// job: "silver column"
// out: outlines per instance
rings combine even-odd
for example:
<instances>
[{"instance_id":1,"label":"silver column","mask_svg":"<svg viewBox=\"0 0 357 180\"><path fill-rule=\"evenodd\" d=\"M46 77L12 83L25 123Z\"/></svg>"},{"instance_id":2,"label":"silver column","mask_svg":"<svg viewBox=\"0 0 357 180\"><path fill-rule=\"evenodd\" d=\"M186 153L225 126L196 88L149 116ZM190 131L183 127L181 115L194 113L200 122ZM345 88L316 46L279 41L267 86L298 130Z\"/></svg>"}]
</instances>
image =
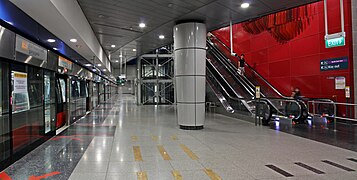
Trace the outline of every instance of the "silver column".
<instances>
[{"instance_id":1,"label":"silver column","mask_svg":"<svg viewBox=\"0 0 357 180\"><path fill-rule=\"evenodd\" d=\"M177 105L177 109L178 123L181 129L189 129L191 130L202 129L204 125L205 115L205 97L206 53L206 28L205 24L196 22L185 23L177 24L174 28L174 33L175 77L176 83Z\"/></svg>"},{"instance_id":2,"label":"silver column","mask_svg":"<svg viewBox=\"0 0 357 180\"><path fill-rule=\"evenodd\" d=\"M357 0L353 0L351 1L352 17L352 28L353 46L352 44L353 52L353 61L354 83L354 91L353 95L354 99L354 103L357 103L357 65L356 67L357 61L357 10L356 12L357 6ZM355 107L355 112L357 112L357 107ZM355 113L355 118L357 118L357 113Z\"/></svg>"}]
</instances>

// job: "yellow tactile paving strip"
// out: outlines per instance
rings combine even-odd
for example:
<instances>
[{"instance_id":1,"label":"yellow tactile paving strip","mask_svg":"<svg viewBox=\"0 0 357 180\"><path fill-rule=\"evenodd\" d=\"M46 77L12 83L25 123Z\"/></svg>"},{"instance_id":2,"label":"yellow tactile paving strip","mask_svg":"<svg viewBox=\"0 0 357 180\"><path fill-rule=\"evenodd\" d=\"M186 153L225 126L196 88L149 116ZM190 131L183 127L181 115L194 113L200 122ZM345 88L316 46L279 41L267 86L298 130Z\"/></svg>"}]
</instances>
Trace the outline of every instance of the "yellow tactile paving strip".
<instances>
[{"instance_id":1,"label":"yellow tactile paving strip","mask_svg":"<svg viewBox=\"0 0 357 180\"><path fill-rule=\"evenodd\" d=\"M137 141L138 139L138 137L136 136L131 136L132 141Z\"/></svg>"},{"instance_id":2,"label":"yellow tactile paving strip","mask_svg":"<svg viewBox=\"0 0 357 180\"><path fill-rule=\"evenodd\" d=\"M142 172L137 172L137 179L140 180L147 180L148 179L147 174L145 171L140 171Z\"/></svg>"},{"instance_id":3,"label":"yellow tactile paving strip","mask_svg":"<svg viewBox=\"0 0 357 180\"><path fill-rule=\"evenodd\" d=\"M171 139L175 141L178 140L177 136L173 135L172 137L171 135Z\"/></svg>"},{"instance_id":4,"label":"yellow tactile paving strip","mask_svg":"<svg viewBox=\"0 0 357 180\"><path fill-rule=\"evenodd\" d=\"M207 175L208 176L209 176L211 180L222 180L220 176L216 174L213 170L209 169L204 169L204 170Z\"/></svg>"},{"instance_id":5,"label":"yellow tactile paving strip","mask_svg":"<svg viewBox=\"0 0 357 180\"><path fill-rule=\"evenodd\" d=\"M173 175L175 180L182 180L182 176L178 170L173 170L172 172L172 176Z\"/></svg>"},{"instance_id":6,"label":"yellow tactile paving strip","mask_svg":"<svg viewBox=\"0 0 357 180\"><path fill-rule=\"evenodd\" d=\"M193 160L198 160L199 158L187 147L183 144L180 144L180 146L187 155Z\"/></svg>"},{"instance_id":7,"label":"yellow tactile paving strip","mask_svg":"<svg viewBox=\"0 0 357 180\"><path fill-rule=\"evenodd\" d=\"M167 152L164 148L163 145L158 145L157 147L160 153L164 160L171 160L171 158Z\"/></svg>"},{"instance_id":8,"label":"yellow tactile paving strip","mask_svg":"<svg viewBox=\"0 0 357 180\"><path fill-rule=\"evenodd\" d=\"M141 153L140 146L133 146L133 149L135 161L143 161L143 159Z\"/></svg>"},{"instance_id":9,"label":"yellow tactile paving strip","mask_svg":"<svg viewBox=\"0 0 357 180\"><path fill-rule=\"evenodd\" d=\"M152 140L154 141L158 141L158 136L152 136Z\"/></svg>"}]
</instances>

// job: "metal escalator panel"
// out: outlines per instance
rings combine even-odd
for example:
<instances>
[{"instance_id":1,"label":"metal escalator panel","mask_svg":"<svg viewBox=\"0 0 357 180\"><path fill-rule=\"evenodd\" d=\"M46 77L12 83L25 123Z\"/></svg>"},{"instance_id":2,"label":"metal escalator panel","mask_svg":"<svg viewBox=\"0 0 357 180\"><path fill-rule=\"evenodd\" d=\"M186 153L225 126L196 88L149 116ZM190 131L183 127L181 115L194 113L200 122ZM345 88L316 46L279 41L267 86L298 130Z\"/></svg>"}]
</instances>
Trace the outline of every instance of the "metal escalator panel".
<instances>
[{"instance_id":1,"label":"metal escalator panel","mask_svg":"<svg viewBox=\"0 0 357 180\"><path fill-rule=\"evenodd\" d=\"M233 79L231 75L222 69L221 69L212 63L212 59L207 59L207 64L206 62L207 68L208 72L209 71L214 75L215 79L221 83L221 85L225 87L227 92L229 96L236 98L243 99L251 99L253 96L254 95L243 86Z\"/></svg>"},{"instance_id":2,"label":"metal escalator panel","mask_svg":"<svg viewBox=\"0 0 357 180\"><path fill-rule=\"evenodd\" d=\"M246 80L244 81L251 86L253 88L256 86L260 86L262 94L267 98L288 98L282 94L275 88L266 80L249 65L249 64L245 63L244 74L245 75L240 77ZM231 62L236 62L238 61L237 57L232 56L230 53L230 49L218 39L212 35L212 36L209 37L210 46L211 44L215 50L215 53L218 53L221 57L225 57L227 59L231 59L231 61L227 61L227 64L229 64L231 69L235 69L238 70L237 68L237 64Z\"/></svg>"},{"instance_id":3,"label":"metal escalator panel","mask_svg":"<svg viewBox=\"0 0 357 180\"><path fill-rule=\"evenodd\" d=\"M232 91L228 85L224 81L218 73L218 75L207 66L206 73L206 81L211 88L215 95L226 110L227 111L231 113L236 112L245 112L249 114L250 115L252 114L252 110L251 112L252 107L245 101L250 100L250 98L246 99L242 97L238 97L234 96L236 93Z\"/></svg>"},{"instance_id":4,"label":"metal escalator panel","mask_svg":"<svg viewBox=\"0 0 357 180\"><path fill-rule=\"evenodd\" d=\"M245 83L235 75L235 71L230 70L228 66L223 62L225 60L220 59L220 57L215 56L213 52L208 50L207 55L207 63L206 63L208 67L211 66L214 70L211 72L216 72L220 74L223 79L224 77L224 81L230 85L234 91L238 93L236 97L245 98L250 98L254 95L254 90Z\"/></svg>"},{"instance_id":5,"label":"metal escalator panel","mask_svg":"<svg viewBox=\"0 0 357 180\"><path fill-rule=\"evenodd\" d=\"M222 105L225 110L230 113L234 113L234 110L227 100L224 96L213 83L210 78L207 78L206 81L209 86L212 90Z\"/></svg>"},{"instance_id":6,"label":"metal escalator panel","mask_svg":"<svg viewBox=\"0 0 357 180\"><path fill-rule=\"evenodd\" d=\"M210 36L207 43L208 45L207 57L211 60L206 64L211 64L215 69L221 73L227 83L232 86L235 92L239 92L239 94L243 94L244 99L245 98L249 97L253 100L247 101L247 107L250 107L253 114L255 113L255 106L256 102L253 98L255 92L255 86L261 86L261 95L263 102L258 104L260 104L264 107L264 114L261 110L258 116L271 117L272 114L279 115L295 119L305 118L307 106L304 102L295 100L290 98L283 95L276 89L258 73L251 67L246 63L244 75L239 75L237 65L239 64L233 63L238 61L237 57L231 56L229 48L216 38L214 36ZM247 92L250 96L241 92Z\"/></svg>"}]
</instances>

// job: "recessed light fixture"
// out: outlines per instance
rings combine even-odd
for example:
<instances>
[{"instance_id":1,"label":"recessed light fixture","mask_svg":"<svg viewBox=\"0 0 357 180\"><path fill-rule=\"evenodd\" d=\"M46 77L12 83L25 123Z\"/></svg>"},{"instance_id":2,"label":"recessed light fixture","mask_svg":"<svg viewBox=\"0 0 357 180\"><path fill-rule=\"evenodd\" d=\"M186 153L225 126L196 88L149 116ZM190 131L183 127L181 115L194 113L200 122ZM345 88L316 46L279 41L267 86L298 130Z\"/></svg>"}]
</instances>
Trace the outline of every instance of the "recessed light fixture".
<instances>
[{"instance_id":1,"label":"recessed light fixture","mask_svg":"<svg viewBox=\"0 0 357 180\"><path fill-rule=\"evenodd\" d=\"M58 50L58 48L53 48L54 50Z\"/></svg>"},{"instance_id":2,"label":"recessed light fixture","mask_svg":"<svg viewBox=\"0 0 357 180\"><path fill-rule=\"evenodd\" d=\"M134 49L131 51L135 52L138 50Z\"/></svg>"},{"instance_id":3,"label":"recessed light fixture","mask_svg":"<svg viewBox=\"0 0 357 180\"><path fill-rule=\"evenodd\" d=\"M115 48L117 46L113 44L113 45L110 46L113 48Z\"/></svg>"},{"instance_id":4,"label":"recessed light fixture","mask_svg":"<svg viewBox=\"0 0 357 180\"><path fill-rule=\"evenodd\" d=\"M146 24L145 23L141 23L140 22L139 27L142 28L146 27Z\"/></svg>"},{"instance_id":5,"label":"recessed light fixture","mask_svg":"<svg viewBox=\"0 0 357 180\"><path fill-rule=\"evenodd\" d=\"M103 66L101 64L97 64L98 68L99 67Z\"/></svg>"},{"instance_id":6,"label":"recessed light fixture","mask_svg":"<svg viewBox=\"0 0 357 180\"><path fill-rule=\"evenodd\" d=\"M115 62L118 63L120 61L116 60Z\"/></svg>"},{"instance_id":7,"label":"recessed light fixture","mask_svg":"<svg viewBox=\"0 0 357 180\"><path fill-rule=\"evenodd\" d=\"M248 3L242 3L241 6L241 8L247 8L251 5Z\"/></svg>"},{"instance_id":8,"label":"recessed light fixture","mask_svg":"<svg viewBox=\"0 0 357 180\"><path fill-rule=\"evenodd\" d=\"M159 35L159 39L164 39L166 37L163 35Z\"/></svg>"},{"instance_id":9,"label":"recessed light fixture","mask_svg":"<svg viewBox=\"0 0 357 180\"><path fill-rule=\"evenodd\" d=\"M108 70L104 69L103 69L104 72Z\"/></svg>"},{"instance_id":10,"label":"recessed light fixture","mask_svg":"<svg viewBox=\"0 0 357 180\"><path fill-rule=\"evenodd\" d=\"M85 64L86 68L87 67L93 66L90 64Z\"/></svg>"},{"instance_id":11,"label":"recessed light fixture","mask_svg":"<svg viewBox=\"0 0 357 180\"><path fill-rule=\"evenodd\" d=\"M77 39L70 39L70 42L74 42L73 43L77 42Z\"/></svg>"},{"instance_id":12,"label":"recessed light fixture","mask_svg":"<svg viewBox=\"0 0 357 180\"><path fill-rule=\"evenodd\" d=\"M121 53L119 56L120 58L124 56L122 55Z\"/></svg>"},{"instance_id":13,"label":"recessed light fixture","mask_svg":"<svg viewBox=\"0 0 357 180\"><path fill-rule=\"evenodd\" d=\"M54 39L47 39L47 42L54 43L52 42L56 42L56 40Z\"/></svg>"}]
</instances>

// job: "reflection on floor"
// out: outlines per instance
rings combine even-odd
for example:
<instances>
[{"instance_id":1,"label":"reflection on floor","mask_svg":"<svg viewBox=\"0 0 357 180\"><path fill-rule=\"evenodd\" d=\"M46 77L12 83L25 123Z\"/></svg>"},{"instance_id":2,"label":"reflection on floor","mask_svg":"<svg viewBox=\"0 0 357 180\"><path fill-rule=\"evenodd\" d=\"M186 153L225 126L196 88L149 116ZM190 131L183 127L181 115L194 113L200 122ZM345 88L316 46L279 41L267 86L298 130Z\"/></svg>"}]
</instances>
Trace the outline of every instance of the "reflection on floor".
<instances>
[{"instance_id":1,"label":"reflection on floor","mask_svg":"<svg viewBox=\"0 0 357 180\"><path fill-rule=\"evenodd\" d=\"M273 129L306 138L325 143L347 149L357 152L357 124L355 123L338 121L336 127L336 131L334 131L334 126L332 118L331 120L326 120L326 123L317 123L315 126L313 123L309 122L305 124L296 124L292 125L275 122L271 123L270 126Z\"/></svg>"},{"instance_id":2,"label":"reflection on floor","mask_svg":"<svg viewBox=\"0 0 357 180\"><path fill-rule=\"evenodd\" d=\"M94 180L133 179L249 179L353 179L357 179L357 153L352 151L314 141L264 127L257 127L250 123L230 118L217 114L207 114L205 129L198 131L185 131L178 128L174 106L136 106L134 97L129 95L121 95L98 108L92 113L79 121L62 134L48 141L1 173L0 178L8 175L14 180L43 178L52 179Z\"/></svg>"}]
</instances>

